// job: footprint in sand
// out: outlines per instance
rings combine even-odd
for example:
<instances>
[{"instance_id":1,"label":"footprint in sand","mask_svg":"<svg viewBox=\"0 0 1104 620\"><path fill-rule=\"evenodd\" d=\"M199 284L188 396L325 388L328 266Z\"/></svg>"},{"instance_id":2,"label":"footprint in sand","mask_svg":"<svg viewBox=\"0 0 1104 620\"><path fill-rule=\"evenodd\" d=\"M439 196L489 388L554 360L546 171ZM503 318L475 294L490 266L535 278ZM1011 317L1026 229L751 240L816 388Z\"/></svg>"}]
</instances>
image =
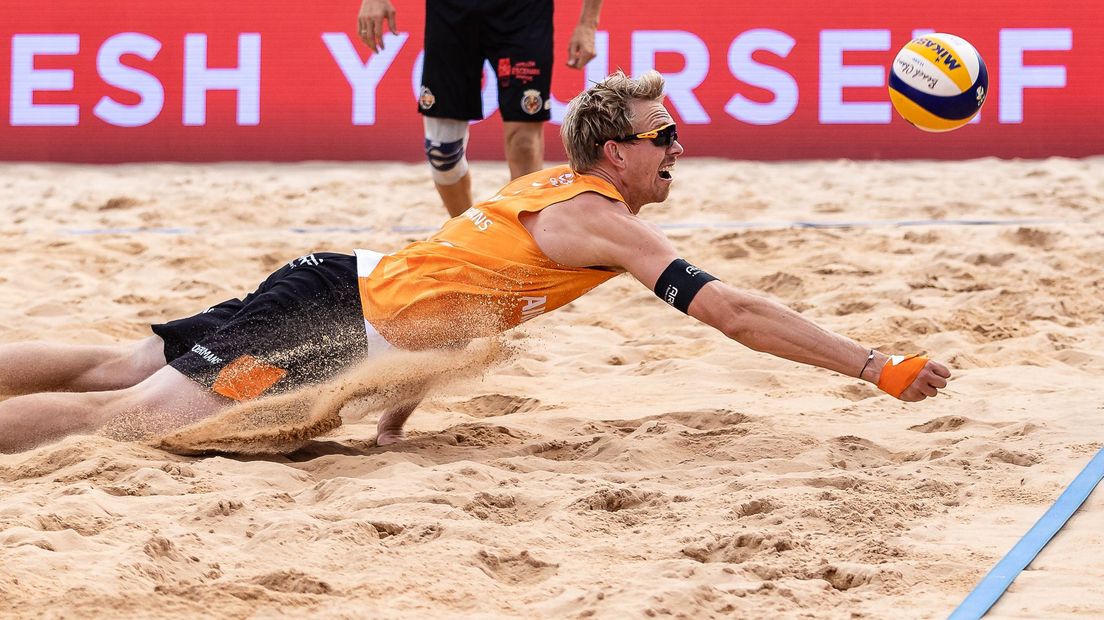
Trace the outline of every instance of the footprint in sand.
<instances>
[{"instance_id":1,"label":"footprint in sand","mask_svg":"<svg viewBox=\"0 0 1104 620\"><path fill-rule=\"evenodd\" d=\"M116 242L104 244L103 248L110 250L133 256L139 255L145 252L149 249L145 244L135 241L126 241L124 242Z\"/></svg>"},{"instance_id":2,"label":"footprint in sand","mask_svg":"<svg viewBox=\"0 0 1104 620\"><path fill-rule=\"evenodd\" d=\"M882 467L905 461L907 457L889 450L869 440L854 436L842 436L828 440L827 445L828 459L831 465L839 469L850 470Z\"/></svg>"},{"instance_id":3,"label":"footprint in sand","mask_svg":"<svg viewBox=\"0 0 1104 620\"><path fill-rule=\"evenodd\" d=\"M872 387L866 384L855 384L846 386L831 392L837 396L855 402L878 396L879 392Z\"/></svg>"},{"instance_id":4,"label":"footprint in sand","mask_svg":"<svg viewBox=\"0 0 1104 620\"><path fill-rule=\"evenodd\" d=\"M380 522L369 522L377 531L385 546L396 547L402 547L427 543L440 538L444 531L443 526L437 523L402 525Z\"/></svg>"},{"instance_id":5,"label":"footprint in sand","mask_svg":"<svg viewBox=\"0 0 1104 620\"><path fill-rule=\"evenodd\" d=\"M674 423L698 431L710 431L732 427L750 422L752 418L744 414L726 409L707 409L698 411L677 411L627 420L610 420L605 422L621 432L632 432L644 425L654 422Z\"/></svg>"},{"instance_id":6,"label":"footprint in sand","mask_svg":"<svg viewBox=\"0 0 1104 620\"><path fill-rule=\"evenodd\" d=\"M756 515L769 513L775 509L775 504L768 499L756 499L742 504L736 509L735 514L739 517L747 517Z\"/></svg>"},{"instance_id":7,"label":"footprint in sand","mask_svg":"<svg viewBox=\"0 0 1104 620\"><path fill-rule=\"evenodd\" d=\"M207 516L215 517L220 516L229 516L243 507L243 503L237 500L221 499L209 506L205 512Z\"/></svg>"},{"instance_id":8,"label":"footprint in sand","mask_svg":"<svg viewBox=\"0 0 1104 620\"><path fill-rule=\"evenodd\" d=\"M975 421L969 418L951 415L938 417L922 424L909 427L908 430L925 433L946 432L957 430Z\"/></svg>"},{"instance_id":9,"label":"footprint in sand","mask_svg":"<svg viewBox=\"0 0 1104 620\"><path fill-rule=\"evenodd\" d=\"M482 448L520 445L534 436L519 430L497 425L465 424L451 427L442 433L435 435L451 445Z\"/></svg>"},{"instance_id":10,"label":"footprint in sand","mask_svg":"<svg viewBox=\"0 0 1104 620\"><path fill-rule=\"evenodd\" d=\"M1054 234L1038 229L1022 227L1007 236L1015 243L1026 246L1043 249L1048 249L1053 246Z\"/></svg>"},{"instance_id":11,"label":"footprint in sand","mask_svg":"<svg viewBox=\"0 0 1104 620\"><path fill-rule=\"evenodd\" d=\"M1037 455L1000 448L992 452L987 455L987 460L992 461L1006 463L1022 467L1030 467L1042 461L1041 457Z\"/></svg>"},{"instance_id":12,"label":"footprint in sand","mask_svg":"<svg viewBox=\"0 0 1104 620\"><path fill-rule=\"evenodd\" d=\"M479 418L513 414L514 413L533 411L541 407L541 403L538 399L495 393L475 397L449 406L449 409L455 411Z\"/></svg>"},{"instance_id":13,"label":"footprint in sand","mask_svg":"<svg viewBox=\"0 0 1104 620\"><path fill-rule=\"evenodd\" d=\"M941 235L933 231L920 232L912 231L908 231L903 235L903 239L910 242L920 244L933 244L941 241Z\"/></svg>"},{"instance_id":14,"label":"footprint in sand","mask_svg":"<svg viewBox=\"0 0 1104 620\"><path fill-rule=\"evenodd\" d=\"M804 291L803 280L797 276L782 272L777 272L771 275L760 278L753 287L758 290L764 291L783 298L793 298L802 296Z\"/></svg>"},{"instance_id":15,"label":"footprint in sand","mask_svg":"<svg viewBox=\"0 0 1104 620\"><path fill-rule=\"evenodd\" d=\"M253 578L250 582L272 591L290 594L308 594L323 595L332 593L334 589L329 584L310 575L296 570L289 570L270 573Z\"/></svg>"},{"instance_id":16,"label":"footprint in sand","mask_svg":"<svg viewBox=\"0 0 1104 620\"><path fill-rule=\"evenodd\" d=\"M130 208L141 204L139 200L128 196L117 196L109 199L97 207L98 211L118 210Z\"/></svg>"},{"instance_id":17,"label":"footprint in sand","mask_svg":"<svg viewBox=\"0 0 1104 620\"><path fill-rule=\"evenodd\" d=\"M528 551L523 550L519 553L501 556L484 551L479 552L476 559L476 566L491 578L501 582L513 585L520 584L532 584L545 580L556 573L559 565L540 560L530 555Z\"/></svg>"},{"instance_id":18,"label":"footprint in sand","mask_svg":"<svg viewBox=\"0 0 1104 620\"><path fill-rule=\"evenodd\" d=\"M615 440L610 437L596 436L582 441L571 442L563 440L544 440L527 446L527 453L545 459L556 461L594 460L595 456L606 446ZM610 432L609 429L600 430L598 426L592 423L587 425L585 430L593 433Z\"/></svg>"},{"instance_id":19,"label":"footprint in sand","mask_svg":"<svg viewBox=\"0 0 1104 620\"><path fill-rule=\"evenodd\" d=\"M826 566L818 572L817 576L826 581L836 590L844 591L879 581L884 581L888 579L898 579L902 577L901 573L894 571L887 571L871 565L846 563L837 563Z\"/></svg>"},{"instance_id":20,"label":"footprint in sand","mask_svg":"<svg viewBox=\"0 0 1104 620\"><path fill-rule=\"evenodd\" d=\"M472 501L464 506L463 510L480 520L489 521L505 525L513 525L520 522L530 520L527 508L524 503L519 503L516 496L507 493L499 494L480 492L473 497Z\"/></svg>"},{"instance_id":21,"label":"footprint in sand","mask_svg":"<svg viewBox=\"0 0 1104 620\"><path fill-rule=\"evenodd\" d=\"M741 259L749 256L750 252L743 244L741 240L743 235L742 233L727 233L716 237L710 241L709 246L719 251L722 257L727 260Z\"/></svg>"},{"instance_id":22,"label":"footprint in sand","mask_svg":"<svg viewBox=\"0 0 1104 620\"><path fill-rule=\"evenodd\" d=\"M858 314L866 312L875 306L872 303L860 301L849 302L844 303L835 308L834 313L838 316L846 316L852 314Z\"/></svg>"},{"instance_id":23,"label":"footprint in sand","mask_svg":"<svg viewBox=\"0 0 1104 620\"><path fill-rule=\"evenodd\" d=\"M713 540L683 547L682 554L699 562L706 563L722 562L727 563L741 563L761 553L775 554L796 549L799 545L789 534L764 534L756 532L749 532L735 535L714 536Z\"/></svg>"},{"instance_id":24,"label":"footprint in sand","mask_svg":"<svg viewBox=\"0 0 1104 620\"><path fill-rule=\"evenodd\" d=\"M624 488L603 488L590 495L579 499L572 503L571 507L584 510L615 512L623 510L662 503L666 503L666 497L662 492L642 491Z\"/></svg>"},{"instance_id":25,"label":"footprint in sand","mask_svg":"<svg viewBox=\"0 0 1104 620\"><path fill-rule=\"evenodd\" d=\"M156 560L165 559L175 561L183 561L187 558L178 549L172 541L162 536L155 536L146 542L143 548L144 553L149 557Z\"/></svg>"},{"instance_id":26,"label":"footprint in sand","mask_svg":"<svg viewBox=\"0 0 1104 620\"><path fill-rule=\"evenodd\" d=\"M406 528L401 525L389 522L382 522L370 521L369 524L377 531L378 537L381 540L392 536L396 536L404 532Z\"/></svg>"},{"instance_id":27,"label":"footprint in sand","mask_svg":"<svg viewBox=\"0 0 1104 620\"><path fill-rule=\"evenodd\" d=\"M94 536L99 534L108 527L109 521L102 517L87 515L60 515L52 513L37 516L38 529L46 532L70 530L82 536Z\"/></svg>"}]
</instances>

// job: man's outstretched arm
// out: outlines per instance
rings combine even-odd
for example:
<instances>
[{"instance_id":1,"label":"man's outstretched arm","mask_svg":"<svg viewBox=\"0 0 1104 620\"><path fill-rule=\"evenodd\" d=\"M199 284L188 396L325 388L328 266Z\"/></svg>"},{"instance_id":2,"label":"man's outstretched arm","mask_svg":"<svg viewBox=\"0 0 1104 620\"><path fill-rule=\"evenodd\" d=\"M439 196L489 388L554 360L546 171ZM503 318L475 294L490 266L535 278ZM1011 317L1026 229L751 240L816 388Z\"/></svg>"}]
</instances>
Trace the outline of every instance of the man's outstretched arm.
<instances>
[{"instance_id":1,"label":"man's outstretched arm","mask_svg":"<svg viewBox=\"0 0 1104 620\"><path fill-rule=\"evenodd\" d=\"M864 347L846 337L823 328L783 305L757 295L739 290L719 281L705 284L690 304L688 315L716 328L729 337L754 350L768 353L791 360L832 370L848 376L858 377L880 386L887 385L882 380L882 373L890 359L886 354ZM946 384L951 372L943 365L933 360L927 360L915 378L897 397L905 401L916 401L935 396Z\"/></svg>"},{"instance_id":2,"label":"man's outstretched arm","mask_svg":"<svg viewBox=\"0 0 1104 620\"><path fill-rule=\"evenodd\" d=\"M941 363L921 358L902 360L865 347L846 337L823 328L789 308L766 298L728 285L684 262L678 262L678 253L662 231L630 213L624 205L592 194L584 194L572 200L546 209L528 226L542 249L552 260L574 266L607 266L626 270L667 302L751 349L865 379L902 400L917 401L936 395L946 384L951 372ZM672 287L678 291L674 300L668 293Z\"/></svg>"},{"instance_id":3,"label":"man's outstretched arm","mask_svg":"<svg viewBox=\"0 0 1104 620\"><path fill-rule=\"evenodd\" d=\"M670 259L665 236L662 243L657 243L653 253L639 253L624 258L628 270L667 302L749 348L787 359L820 367L869 381L899 399L912 402L935 396L947 383L951 371L939 362L922 358L904 360L899 356L891 357L822 327L788 307L759 295L730 286L681 259ZM669 298L672 288L680 290L678 301Z\"/></svg>"}]
</instances>

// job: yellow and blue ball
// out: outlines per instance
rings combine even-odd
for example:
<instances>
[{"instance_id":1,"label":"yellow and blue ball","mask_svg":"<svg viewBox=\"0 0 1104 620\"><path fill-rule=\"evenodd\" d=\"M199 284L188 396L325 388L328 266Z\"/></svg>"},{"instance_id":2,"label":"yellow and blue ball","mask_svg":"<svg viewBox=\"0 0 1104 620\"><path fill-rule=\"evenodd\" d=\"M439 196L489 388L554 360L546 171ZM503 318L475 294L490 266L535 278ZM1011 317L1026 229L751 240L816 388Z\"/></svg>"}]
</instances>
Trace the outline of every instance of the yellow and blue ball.
<instances>
[{"instance_id":1,"label":"yellow and blue ball","mask_svg":"<svg viewBox=\"0 0 1104 620\"><path fill-rule=\"evenodd\" d=\"M988 75L984 61L972 45L958 36L941 33L934 33L916 38L903 47L894 59L889 78L889 93L893 106L906 121L925 131L942 132L953 130L969 122L979 111L985 100L988 89Z\"/></svg>"}]
</instances>

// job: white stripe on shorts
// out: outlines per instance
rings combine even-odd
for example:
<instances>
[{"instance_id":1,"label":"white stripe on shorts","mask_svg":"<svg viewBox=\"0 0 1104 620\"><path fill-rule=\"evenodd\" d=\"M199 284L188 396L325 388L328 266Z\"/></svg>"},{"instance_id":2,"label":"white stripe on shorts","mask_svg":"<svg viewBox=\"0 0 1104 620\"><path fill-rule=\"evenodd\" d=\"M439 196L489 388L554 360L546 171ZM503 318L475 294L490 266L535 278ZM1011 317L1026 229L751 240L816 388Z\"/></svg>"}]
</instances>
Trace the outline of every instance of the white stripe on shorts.
<instances>
[{"instance_id":1,"label":"white stripe on shorts","mask_svg":"<svg viewBox=\"0 0 1104 620\"><path fill-rule=\"evenodd\" d=\"M384 255L374 251L355 248L354 253L357 260L358 277L367 277L375 268ZM395 348L385 340L381 334L365 319L364 321L367 339L368 351L370 355L380 353ZM362 298L361 304L365 303Z\"/></svg>"}]
</instances>

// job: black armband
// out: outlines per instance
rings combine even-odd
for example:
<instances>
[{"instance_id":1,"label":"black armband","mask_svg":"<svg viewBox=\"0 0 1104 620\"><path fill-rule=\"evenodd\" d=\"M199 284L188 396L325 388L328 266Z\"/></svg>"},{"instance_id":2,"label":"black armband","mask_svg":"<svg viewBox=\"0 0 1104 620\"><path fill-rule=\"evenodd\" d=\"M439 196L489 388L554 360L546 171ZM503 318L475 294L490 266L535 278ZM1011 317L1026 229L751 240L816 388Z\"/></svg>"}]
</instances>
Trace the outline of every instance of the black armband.
<instances>
[{"instance_id":1,"label":"black armband","mask_svg":"<svg viewBox=\"0 0 1104 620\"><path fill-rule=\"evenodd\" d=\"M654 288L654 292L660 299L686 314L690 303L704 285L718 279L680 258L671 262L659 277Z\"/></svg>"}]
</instances>

